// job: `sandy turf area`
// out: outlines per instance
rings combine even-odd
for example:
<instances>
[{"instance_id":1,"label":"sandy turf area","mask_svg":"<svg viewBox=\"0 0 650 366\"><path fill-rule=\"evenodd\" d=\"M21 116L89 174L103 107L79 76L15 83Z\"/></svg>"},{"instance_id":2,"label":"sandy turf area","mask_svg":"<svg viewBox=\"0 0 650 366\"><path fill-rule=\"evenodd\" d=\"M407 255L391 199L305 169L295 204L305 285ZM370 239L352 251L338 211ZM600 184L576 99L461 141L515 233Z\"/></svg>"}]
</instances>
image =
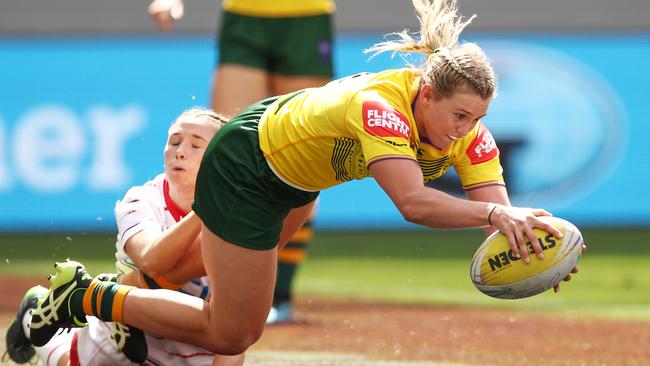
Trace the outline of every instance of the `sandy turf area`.
<instances>
[{"instance_id":1,"label":"sandy turf area","mask_svg":"<svg viewBox=\"0 0 650 366\"><path fill-rule=\"evenodd\" d=\"M296 302L296 315L300 322L268 327L261 340L254 346L247 359L247 365L261 366L279 365L328 366L332 365L383 366L496 365L565 366L633 366L650 365L650 322L580 318L520 311L426 305L383 304L352 301L333 301L321 298L313 299L302 297ZM46 284L43 279L2 277L0 281L3 295L0 299L0 325L2 329L0 351L4 353L4 329L13 317L24 291L35 283Z\"/></svg>"}]
</instances>

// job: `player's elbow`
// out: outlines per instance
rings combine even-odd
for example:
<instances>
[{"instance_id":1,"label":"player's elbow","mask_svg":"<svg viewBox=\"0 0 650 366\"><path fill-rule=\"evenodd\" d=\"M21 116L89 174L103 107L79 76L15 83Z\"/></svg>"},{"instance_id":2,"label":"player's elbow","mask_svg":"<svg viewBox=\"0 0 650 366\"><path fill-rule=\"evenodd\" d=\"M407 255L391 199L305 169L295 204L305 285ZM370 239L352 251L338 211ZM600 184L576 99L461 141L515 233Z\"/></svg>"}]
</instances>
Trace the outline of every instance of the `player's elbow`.
<instances>
[{"instance_id":1,"label":"player's elbow","mask_svg":"<svg viewBox=\"0 0 650 366\"><path fill-rule=\"evenodd\" d=\"M166 261L165 256L153 250L151 245L143 245L141 241L133 241L131 240L126 243L125 250L131 259L140 270L151 277L155 277L169 270L168 266L164 266Z\"/></svg>"},{"instance_id":2,"label":"player's elbow","mask_svg":"<svg viewBox=\"0 0 650 366\"><path fill-rule=\"evenodd\" d=\"M417 224L421 224L423 221L423 216L421 212L415 208L410 206L407 206L399 210L405 220L409 222Z\"/></svg>"},{"instance_id":3,"label":"player's elbow","mask_svg":"<svg viewBox=\"0 0 650 366\"><path fill-rule=\"evenodd\" d=\"M425 214L424 209L423 211L414 196L407 196L402 199L396 203L397 208L405 220L409 222L417 224L422 224Z\"/></svg>"},{"instance_id":4,"label":"player's elbow","mask_svg":"<svg viewBox=\"0 0 650 366\"><path fill-rule=\"evenodd\" d=\"M160 260L157 259L153 256L147 256L145 255L136 263L141 271L151 277L156 277L162 274L165 270L161 264Z\"/></svg>"}]
</instances>

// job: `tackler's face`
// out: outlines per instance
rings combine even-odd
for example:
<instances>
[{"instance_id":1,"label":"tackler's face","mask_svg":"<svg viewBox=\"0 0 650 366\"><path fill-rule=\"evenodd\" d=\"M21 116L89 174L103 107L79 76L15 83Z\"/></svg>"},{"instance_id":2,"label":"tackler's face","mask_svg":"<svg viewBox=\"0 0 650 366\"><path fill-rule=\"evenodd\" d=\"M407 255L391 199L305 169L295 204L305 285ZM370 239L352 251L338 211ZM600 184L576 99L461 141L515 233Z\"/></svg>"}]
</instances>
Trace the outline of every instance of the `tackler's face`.
<instances>
[{"instance_id":1,"label":"tackler's face","mask_svg":"<svg viewBox=\"0 0 650 366\"><path fill-rule=\"evenodd\" d=\"M194 189L196 178L201 160L208 144L214 135L217 129L215 125L198 117L192 116L188 116L179 118L169 129L167 141L164 152L164 164L166 177L170 184L175 185L180 185L188 189Z\"/></svg>"},{"instance_id":2,"label":"tackler's face","mask_svg":"<svg viewBox=\"0 0 650 366\"><path fill-rule=\"evenodd\" d=\"M414 114L420 135L426 136L433 146L442 150L446 149L452 142L465 136L474 128L480 119L486 115L490 102L482 98L475 93L459 91L448 97L437 98L433 88L428 85L423 85L417 97Z\"/></svg>"}]
</instances>

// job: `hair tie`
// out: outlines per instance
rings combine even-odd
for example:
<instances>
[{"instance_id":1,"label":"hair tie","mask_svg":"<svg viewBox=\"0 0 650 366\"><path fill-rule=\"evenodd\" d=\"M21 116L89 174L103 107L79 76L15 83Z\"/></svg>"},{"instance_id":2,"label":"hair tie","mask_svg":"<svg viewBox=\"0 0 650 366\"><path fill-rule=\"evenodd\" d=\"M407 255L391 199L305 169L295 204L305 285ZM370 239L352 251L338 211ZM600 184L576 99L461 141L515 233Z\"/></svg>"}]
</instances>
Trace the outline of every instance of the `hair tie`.
<instances>
[{"instance_id":1,"label":"hair tie","mask_svg":"<svg viewBox=\"0 0 650 366\"><path fill-rule=\"evenodd\" d=\"M445 47L437 47L427 58L427 63L431 63L434 59L445 54L445 52L446 50L448 54L448 49Z\"/></svg>"}]
</instances>

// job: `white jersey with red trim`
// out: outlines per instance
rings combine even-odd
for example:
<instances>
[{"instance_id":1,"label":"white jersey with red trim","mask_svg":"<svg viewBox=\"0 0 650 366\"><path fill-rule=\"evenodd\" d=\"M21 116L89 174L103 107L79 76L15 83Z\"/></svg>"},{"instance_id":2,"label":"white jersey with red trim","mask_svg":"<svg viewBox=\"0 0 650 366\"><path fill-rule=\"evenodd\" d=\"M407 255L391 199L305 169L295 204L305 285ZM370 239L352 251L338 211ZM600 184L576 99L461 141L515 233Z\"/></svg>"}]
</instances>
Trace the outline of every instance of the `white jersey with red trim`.
<instances>
[{"instance_id":1,"label":"white jersey with red trim","mask_svg":"<svg viewBox=\"0 0 650 366\"><path fill-rule=\"evenodd\" d=\"M121 200L116 203L115 214L118 227L116 261L116 265L118 273L127 273L138 267L124 251L125 242L134 235L143 230L155 230L161 233L176 224L186 213L179 209L169 197L167 182L163 173L141 186L132 187ZM110 322L103 322L94 317L88 317L88 326L77 331L77 351L81 366L98 366L129 365L133 364L118 350L115 341L111 338L112 326ZM188 344L146 335L148 350L148 356L144 365L183 365L194 366L211 365L215 354L203 348ZM210 294L207 276L187 284L178 291L206 299Z\"/></svg>"},{"instance_id":2,"label":"white jersey with red trim","mask_svg":"<svg viewBox=\"0 0 650 366\"><path fill-rule=\"evenodd\" d=\"M88 317L88 326L78 329L76 334L77 340L77 352L80 366L103 366L126 365L137 365L127 359L124 354L117 349L116 342L111 338L112 328L110 323L101 321L94 317ZM145 334L148 350L147 359L140 365L157 366L161 365L196 366L212 366L215 354L201 347L151 336Z\"/></svg>"},{"instance_id":3,"label":"white jersey with red trim","mask_svg":"<svg viewBox=\"0 0 650 366\"><path fill-rule=\"evenodd\" d=\"M163 173L141 186L136 186L129 189L123 199L117 202L114 210L118 230L116 246L116 268L118 273L127 273L138 267L124 251L125 243L134 235L146 229L152 231L162 233L174 225L187 214L169 198L168 184ZM179 291L204 299L209 296L209 288L207 276L190 282L182 287Z\"/></svg>"}]
</instances>

